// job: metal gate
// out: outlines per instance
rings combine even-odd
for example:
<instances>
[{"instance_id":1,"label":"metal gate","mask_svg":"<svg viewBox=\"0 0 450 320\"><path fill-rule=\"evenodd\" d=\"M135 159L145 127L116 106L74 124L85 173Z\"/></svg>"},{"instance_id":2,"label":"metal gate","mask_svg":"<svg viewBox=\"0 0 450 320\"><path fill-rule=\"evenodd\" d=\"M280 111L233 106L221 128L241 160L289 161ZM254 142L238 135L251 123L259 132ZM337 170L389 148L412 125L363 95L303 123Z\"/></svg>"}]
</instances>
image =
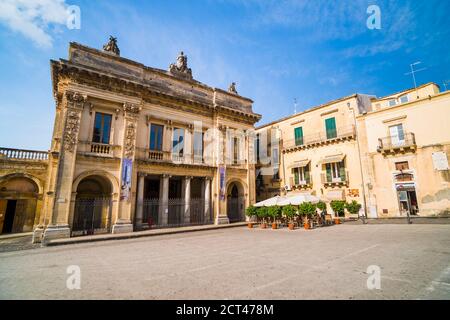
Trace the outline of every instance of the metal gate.
<instances>
[{"instance_id":1,"label":"metal gate","mask_svg":"<svg viewBox=\"0 0 450 320\"><path fill-rule=\"evenodd\" d=\"M75 208L71 236L77 236L98 234L111 232L111 198L92 198L90 199L77 199L75 202Z\"/></svg>"},{"instance_id":2,"label":"metal gate","mask_svg":"<svg viewBox=\"0 0 450 320\"><path fill-rule=\"evenodd\" d=\"M244 216L243 213L244 209L245 199L244 197L229 197L227 200L227 215L230 222L239 222L244 220Z\"/></svg>"}]
</instances>

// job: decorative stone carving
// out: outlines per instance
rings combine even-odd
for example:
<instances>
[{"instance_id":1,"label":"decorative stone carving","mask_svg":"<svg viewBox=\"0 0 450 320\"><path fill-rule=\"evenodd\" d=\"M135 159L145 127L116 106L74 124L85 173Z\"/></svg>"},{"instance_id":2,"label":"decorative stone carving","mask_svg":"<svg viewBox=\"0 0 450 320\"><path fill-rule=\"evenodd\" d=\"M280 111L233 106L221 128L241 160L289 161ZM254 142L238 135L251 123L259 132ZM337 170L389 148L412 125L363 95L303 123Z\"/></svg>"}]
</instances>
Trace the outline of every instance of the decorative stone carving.
<instances>
[{"instance_id":1,"label":"decorative stone carving","mask_svg":"<svg viewBox=\"0 0 450 320\"><path fill-rule=\"evenodd\" d=\"M77 143L78 134L80 121L80 116L79 112L71 110L69 110L67 116L65 129L64 136L64 148L66 151L73 152L74 148Z\"/></svg>"},{"instance_id":2,"label":"decorative stone carving","mask_svg":"<svg viewBox=\"0 0 450 320\"><path fill-rule=\"evenodd\" d=\"M110 53L120 56L120 50L117 44L117 38L110 35L108 43L103 46L103 50Z\"/></svg>"},{"instance_id":3,"label":"decorative stone carving","mask_svg":"<svg viewBox=\"0 0 450 320\"><path fill-rule=\"evenodd\" d=\"M123 109L125 113L127 113L136 114L136 115L140 112L141 108L140 106L135 104L129 103L128 102L123 104Z\"/></svg>"},{"instance_id":4,"label":"decorative stone carving","mask_svg":"<svg viewBox=\"0 0 450 320\"><path fill-rule=\"evenodd\" d=\"M86 97L81 94L77 92L70 91L66 91L65 96L66 94L67 106L68 108L83 109L86 103Z\"/></svg>"},{"instance_id":5,"label":"decorative stone carving","mask_svg":"<svg viewBox=\"0 0 450 320\"><path fill-rule=\"evenodd\" d=\"M191 70L187 65L187 56L185 56L182 50L177 58L177 62L174 64L170 64L169 68L169 72L174 75L182 78L189 79L193 79Z\"/></svg>"},{"instance_id":6,"label":"decorative stone carving","mask_svg":"<svg viewBox=\"0 0 450 320\"><path fill-rule=\"evenodd\" d=\"M236 83L234 82L232 82L229 87L228 90L228 92L235 94L239 94L238 93L236 89Z\"/></svg>"},{"instance_id":7,"label":"decorative stone carving","mask_svg":"<svg viewBox=\"0 0 450 320\"><path fill-rule=\"evenodd\" d=\"M135 144L136 128L136 124L133 122L128 122L126 129L125 136L125 141L124 152L126 157L128 158L132 158L134 154Z\"/></svg>"}]
</instances>

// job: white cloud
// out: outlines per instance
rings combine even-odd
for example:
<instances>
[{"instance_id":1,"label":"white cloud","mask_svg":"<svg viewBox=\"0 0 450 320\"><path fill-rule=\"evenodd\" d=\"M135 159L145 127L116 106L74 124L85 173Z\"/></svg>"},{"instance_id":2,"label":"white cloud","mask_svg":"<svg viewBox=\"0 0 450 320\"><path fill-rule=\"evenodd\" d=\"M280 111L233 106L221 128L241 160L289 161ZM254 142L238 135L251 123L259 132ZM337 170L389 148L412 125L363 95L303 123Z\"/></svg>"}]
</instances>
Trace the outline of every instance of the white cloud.
<instances>
[{"instance_id":1,"label":"white cloud","mask_svg":"<svg viewBox=\"0 0 450 320\"><path fill-rule=\"evenodd\" d=\"M34 42L38 47L48 48L52 46L52 38L49 32L50 25L58 25L65 24L68 18L67 5L64 0L0 0L0 21L12 30L20 33Z\"/></svg>"}]
</instances>

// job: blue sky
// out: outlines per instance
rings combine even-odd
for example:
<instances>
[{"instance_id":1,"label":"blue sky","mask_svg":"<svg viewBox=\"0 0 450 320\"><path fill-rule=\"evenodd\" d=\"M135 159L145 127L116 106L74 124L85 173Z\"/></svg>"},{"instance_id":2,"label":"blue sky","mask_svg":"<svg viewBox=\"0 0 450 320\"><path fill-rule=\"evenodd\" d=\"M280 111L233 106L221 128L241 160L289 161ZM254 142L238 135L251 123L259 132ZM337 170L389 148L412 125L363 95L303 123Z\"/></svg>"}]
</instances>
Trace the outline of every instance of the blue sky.
<instances>
[{"instance_id":1,"label":"blue sky","mask_svg":"<svg viewBox=\"0 0 450 320\"><path fill-rule=\"evenodd\" d=\"M239 93L254 100L254 111L264 115L261 124L292 114L294 110L293 101L297 99L297 111L357 92L384 96L413 86L412 77L404 75L409 69L410 63L420 60L426 70L417 74L418 84L434 81L444 89L442 82L450 79L450 1L444 0L379 1L375 0L346 1L216 0L144 1L0 0L0 146L45 150L49 148L54 118L54 102L52 96L49 59L67 58L69 41L74 41L96 48L101 48L111 34L117 37L122 56L158 68L166 69L181 49L187 54L194 78L209 85L226 89L232 81L236 82ZM81 30L70 30L66 27L65 7L76 4L81 10ZM381 10L381 30L369 30L366 25L367 6L377 4Z\"/></svg>"}]
</instances>

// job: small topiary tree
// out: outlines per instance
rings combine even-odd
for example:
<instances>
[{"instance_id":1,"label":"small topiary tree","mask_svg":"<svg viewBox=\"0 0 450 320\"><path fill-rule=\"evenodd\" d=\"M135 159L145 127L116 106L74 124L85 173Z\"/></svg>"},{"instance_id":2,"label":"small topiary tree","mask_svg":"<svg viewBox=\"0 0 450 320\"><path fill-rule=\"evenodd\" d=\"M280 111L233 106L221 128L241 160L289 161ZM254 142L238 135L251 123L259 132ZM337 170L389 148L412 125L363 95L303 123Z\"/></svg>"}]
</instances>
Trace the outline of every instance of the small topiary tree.
<instances>
[{"instance_id":1,"label":"small topiary tree","mask_svg":"<svg viewBox=\"0 0 450 320\"><path fill-rule=\"evenodd\" d=\"M356 200L352 200L354 201L345 204L345 207L350 214L358 214L361 208L361 204L359 204Z\"/></svg>"},{"instance_id":2,"label":"small topiary tree","mask_svg":"<svg viewBox=\"0 0 450 320\"><path fill-rule=\"evenodd\" d=\"M258 219L259 217L262 221L262 223L265 223L265 220L268 216L268 208L266 207L260 207L257 209L257 213Z\"/></svg>"},{"instance_id":3,"label":"small topiary tree","mask_svg":"<svg viewBox=\"0 0 450 320\"><path fill-rule=\"evenodd\" d=\"M346 202L342 200L334 200L332 201L331 201L330 205L335 214L339 217L344 216L345 210Z\"/></svg>"},{"instance_id":4,"label":"small topiary tree","mask_svg":"<svg viewBox=\"0 0 450 320\"><path fill-rule=\"evenodd\" d=\"M308 218L309 217L310 217L316 213L316 205L310 202L304 202L299 205L299 212L302 216L303 215Z\"/></svg>"},{"instance_id":5,"label":"small topiary tree","mask_svg":"<svg viewBox=\"0 0 450 320\"><path fill-rule=\"evenodd\" d=\"M281 215L281 210L282 210L280 206L274 205L276 206L272 206L268 207L268 213L270 217L272 217L274 223L276 222L277 218L279 218Z\"/></svg>"},{"instance_id":6,"label":"small topiary tree","mask_svg":"<svg viewBox=\"0 0 450 320\"><path fill-rule=\"evenodd\" d=\"M322 212L324 212L326 209L326 203L322 201L319 201L316 205L317 208Z\"/></svg>"},{"instance_id":7,"label":"small topiary tree","mask_svg":"<svg viewBox=\"0 0 450 320\"><path fill-rule=\"evenodd\" d=\"M293 220L297 213L297 210L291 205L286 205L288 206L284 206L282 209L283 214L286 216L290 223L293 223Z\"/></svg>"},{"instance_id":8,"label":"small topiary tree","mask_svg":"<svg viewBox=\"0 0 450 320\"><path fill-rule=\"evenodd\" d=\"M257 217L258 208L252 205L246 208L246 214L249 218L251 221L252 217Z\"/></svg>"}]
</instances>

